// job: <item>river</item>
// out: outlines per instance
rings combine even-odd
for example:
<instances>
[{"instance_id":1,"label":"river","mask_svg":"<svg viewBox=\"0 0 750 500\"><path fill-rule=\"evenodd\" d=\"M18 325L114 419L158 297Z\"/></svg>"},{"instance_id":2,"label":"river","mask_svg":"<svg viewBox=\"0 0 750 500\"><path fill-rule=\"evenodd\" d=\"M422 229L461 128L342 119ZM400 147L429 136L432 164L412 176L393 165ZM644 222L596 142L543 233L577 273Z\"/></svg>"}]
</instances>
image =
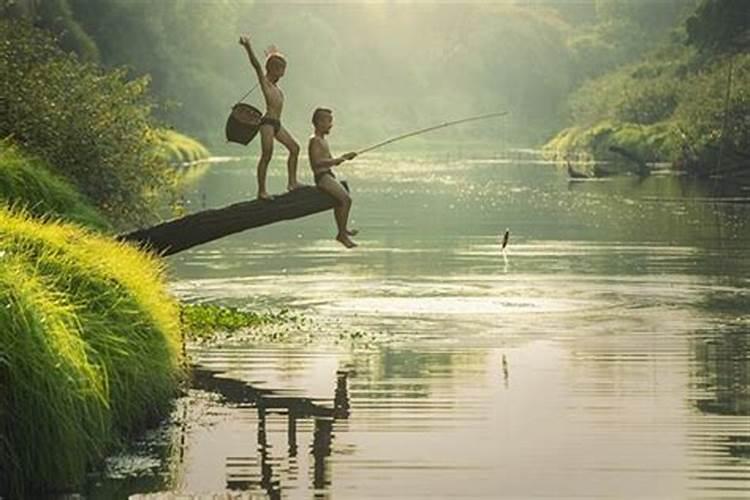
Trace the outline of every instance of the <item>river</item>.
<instances>
[{"instance_id":1,"label":"river","mask_svg":"<svg viewBox=\"0 0 750 500\"><path fill-rule=\"evenodd\" d=\"M384 154L367 155L338 170L351 184L358 248L348 251L334 241L334 221L330 212L234 235L168 258L172 290L183 299L274 311L285 308L305 319L296 323L297 334L284 341L234 342L190 349L199 380L187 396L178 401L171 420L125 454L108 460L107 473L92 483L89 496L105 498L168 491L184 494L213 494L235 489L250 498L734 498L750 495L750 189L696 181L669 174L570 183L562 170L532 157ZM255 184L253 159L212 165L185 193L188 211L221 206L249 197ZM284 185L285 165L278 159L271 165L270 190L278 192ZM510 230L510 243L503 254L500 243L506 227Z\"/></svg>"}]
</instances>

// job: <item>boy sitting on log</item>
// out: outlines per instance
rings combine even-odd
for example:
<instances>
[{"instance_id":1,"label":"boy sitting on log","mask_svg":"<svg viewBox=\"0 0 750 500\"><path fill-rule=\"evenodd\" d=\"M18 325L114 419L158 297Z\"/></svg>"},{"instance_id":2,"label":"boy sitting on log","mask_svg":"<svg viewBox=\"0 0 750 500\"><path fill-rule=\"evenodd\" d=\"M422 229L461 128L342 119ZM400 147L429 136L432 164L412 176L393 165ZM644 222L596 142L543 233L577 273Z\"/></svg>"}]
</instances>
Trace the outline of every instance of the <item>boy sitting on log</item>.
<instances>
[{"instance_id":1,"label":"boy sitting on log","mask_svg":"<svg viewBox=\"0 0 750 500\"><path fill-rule=\"evenodd\" d=\"M311 119L314 126L314 135L310 137L308 147L308 154L316 185L320 189L333 197L336 203L334 210L334 215L338 231L335 239L348 248L356 248L357 244L349 238L357 234L357 230L347 228L352 201L348 192L336 178L331 168L338 165L345 161L353 159L358 155L354 152L347 153L337 158L333 158L325 136L329 134L333 124L333 114L331 109L325 108L316 108Z\"/></svg>"}]
</instances>

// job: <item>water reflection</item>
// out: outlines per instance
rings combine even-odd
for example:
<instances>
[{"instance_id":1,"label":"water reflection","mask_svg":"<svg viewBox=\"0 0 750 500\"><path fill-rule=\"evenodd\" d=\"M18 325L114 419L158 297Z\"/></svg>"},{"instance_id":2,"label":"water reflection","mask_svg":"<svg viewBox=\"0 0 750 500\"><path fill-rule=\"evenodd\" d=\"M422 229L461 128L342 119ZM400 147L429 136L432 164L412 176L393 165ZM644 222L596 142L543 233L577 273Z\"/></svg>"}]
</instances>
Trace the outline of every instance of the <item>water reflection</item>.
<instances>
[{"instance_id":1,"label":"water reflection","mask_svg":"<svg viewBox=\"0 0 750 500\"><path fill-rule=\"evenodd\" d=\"M703 389L705 396L695 402L700 411L710 414L733 416L750 416L750 346L750 328L746 327L721 328L718 334L710 338L704 338L696 342L695 353L697 365L696 378Z\"/></svg>"},{"instance_id":2,"label":"water reflection","mask_svg":"<svg viewBox=\"0 0 750 500\"><path fill-rule=\"evenodd\" d=\"M257 449L259 461L254 456L226 456L226 490L250 490L259 485L272 499L281 498L282 489L279 473L274 474L274 463L278 463L278 457L272 457L267 435L267 420L270 413L287 415L287 457L292 464L298 452L297 433L298 420L311 418L314 423L313 440L310 451L313 458L313 490L325 490L331 483L326 460L331 454L331 444L333 437L334 421L349 418L350 408L348 389L348 371L336 371L336 382L332 407L317 403L308 398L281 395L276 391L254 387L249 383L225 377L218 372L199 366L193 366L193 388L219 393L227 404L242 407L251 406L257 408ZM252 473L252 467L257 462L259 473Z\"/></svg>"},{"instance_id":3,"label":"water reflection","mask_svg":"<svg viewBox=\"0 0 750 500\"><path fill-rule=\"evenodd\" d=\"M331 220L326 214L229 237L172 257L173 291L187 300L220 302L249 308L290 307L314 318L316 345L228 345L191 352L205 376L203 389L224 393L226 400L192 403L182 439L186 447L169 488L177 492L218 492L235 489L276 497L366 498L376 496L438 498L559 496L574 498L666 498L741 497L750 491L748 341L750 191L661 176L568 184L565 173L551 166L487 160L374 157L362 168L348 170L362 246L355 252L342 252L331 239ZM234 202L248 174L224 164L201 181L188 206ZM378 340L371 347L341 342L340 332L347 328L372 333ZM507 226L514 233L504 255L498 239Z\"/></svg>"}]
</instances>

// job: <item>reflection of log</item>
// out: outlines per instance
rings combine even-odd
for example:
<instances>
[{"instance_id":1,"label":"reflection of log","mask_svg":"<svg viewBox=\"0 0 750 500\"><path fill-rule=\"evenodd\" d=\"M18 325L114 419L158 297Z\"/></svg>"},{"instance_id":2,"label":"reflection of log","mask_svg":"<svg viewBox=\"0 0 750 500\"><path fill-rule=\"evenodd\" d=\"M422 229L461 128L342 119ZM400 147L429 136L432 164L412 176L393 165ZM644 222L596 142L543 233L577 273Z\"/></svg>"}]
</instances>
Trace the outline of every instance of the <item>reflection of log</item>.
<instances>
[{"instance_id":1,"label":"reflection of log","mask_svg":"<svg viewBox=\"0 0 750 500\"><path fill-rule=\"evenodd\" d=\"M337 372L337 385L335 390L334 407L323 406L309 398L293 396L278 395L274 390L257 388L247 383L242 381L224 377L218 372L194 364L191 368L192 380L192 387L221 394L229 403L241 405L246 404L255 405L260 411L265 412L276 410L286 410L288 414L296 418L322 417L327 418L347 418L349 414L349 407L347 383L348 372L343 371Z\"/></svg>"},{"instance_id":2,"label":"reflection of log","mask_svg":"<svg viewBox=\"0 0 750 500\"><path fill-rule=\"evenodd\" d=\"M169 221L154 226L118 236L118 240L140 243L163 255L170 255L231 234L285 220L295 219L327 210L333 208L334 202L332 198L313 187L305 187L276 197L273 201L260 201L256 200L237 203L223 208L202 211Z\"/></svg>"},{"instance_id":3,"label":"reflection of log","mask_svg":"<svg viewBox=\"0 0 750 500\"><path fill-rule=\"evenodd\" d=\"M325 489L331 484L327 458L332 454L333 424L336 419L347 419L349 415L348 372L339 370L336 374L337 379L334 394L333 408L321 405L308 398L281 395L272 390L257 388L243 381L222 377L220 373L194 364L191 369L192 377L192 387L221 394L228 403L240 405L253 404L257 409L258 417L257 448L260 454L260 486L264 489L271 500L282 498L280 480L275 478L273 462L267 437L267 414L274 410L286 410L289 457L295 457L297 453L297 419L312 417L315 423L311 450L314 460L313 484L316 489ZM245 472L233 473L228 470L226 483L227 489L251 489L254 481ZM240 469L251 461L246 457L227 457L227 468Z\"/></svg>"}]
</instances>

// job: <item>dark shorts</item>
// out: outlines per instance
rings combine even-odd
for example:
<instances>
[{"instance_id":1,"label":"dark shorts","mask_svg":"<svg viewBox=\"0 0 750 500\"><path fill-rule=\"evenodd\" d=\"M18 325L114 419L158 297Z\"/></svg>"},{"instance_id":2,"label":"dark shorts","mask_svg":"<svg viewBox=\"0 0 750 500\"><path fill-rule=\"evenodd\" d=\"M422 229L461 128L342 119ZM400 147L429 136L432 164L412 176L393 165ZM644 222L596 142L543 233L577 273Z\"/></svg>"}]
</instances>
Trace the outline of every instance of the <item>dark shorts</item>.
<instances>
[{"instance_id":1,"label":"dark shorts","mask_svg":"<svg viewBox=\"0 0 750 500\"><path fill-rule=\"evenodd\" d=\"M314 174L314 179L316 186L322 179L322 178L328 175L335 179L335 177L334 173L330 170L326 170L322 171L316 172Z\"/></svg>"},{"instance_id":2,"label":"dark shorts","mask_svg":"<svg viewBox=\"0 0 750 500\"><path fill-rule=\"evenodd\" d=\"M274 131L274 135L278 134L281 127L281 123L280 120L274 118L263 116L259 122L259 126L266 125L271 125Z\"/></svg>"}]
</instances>

